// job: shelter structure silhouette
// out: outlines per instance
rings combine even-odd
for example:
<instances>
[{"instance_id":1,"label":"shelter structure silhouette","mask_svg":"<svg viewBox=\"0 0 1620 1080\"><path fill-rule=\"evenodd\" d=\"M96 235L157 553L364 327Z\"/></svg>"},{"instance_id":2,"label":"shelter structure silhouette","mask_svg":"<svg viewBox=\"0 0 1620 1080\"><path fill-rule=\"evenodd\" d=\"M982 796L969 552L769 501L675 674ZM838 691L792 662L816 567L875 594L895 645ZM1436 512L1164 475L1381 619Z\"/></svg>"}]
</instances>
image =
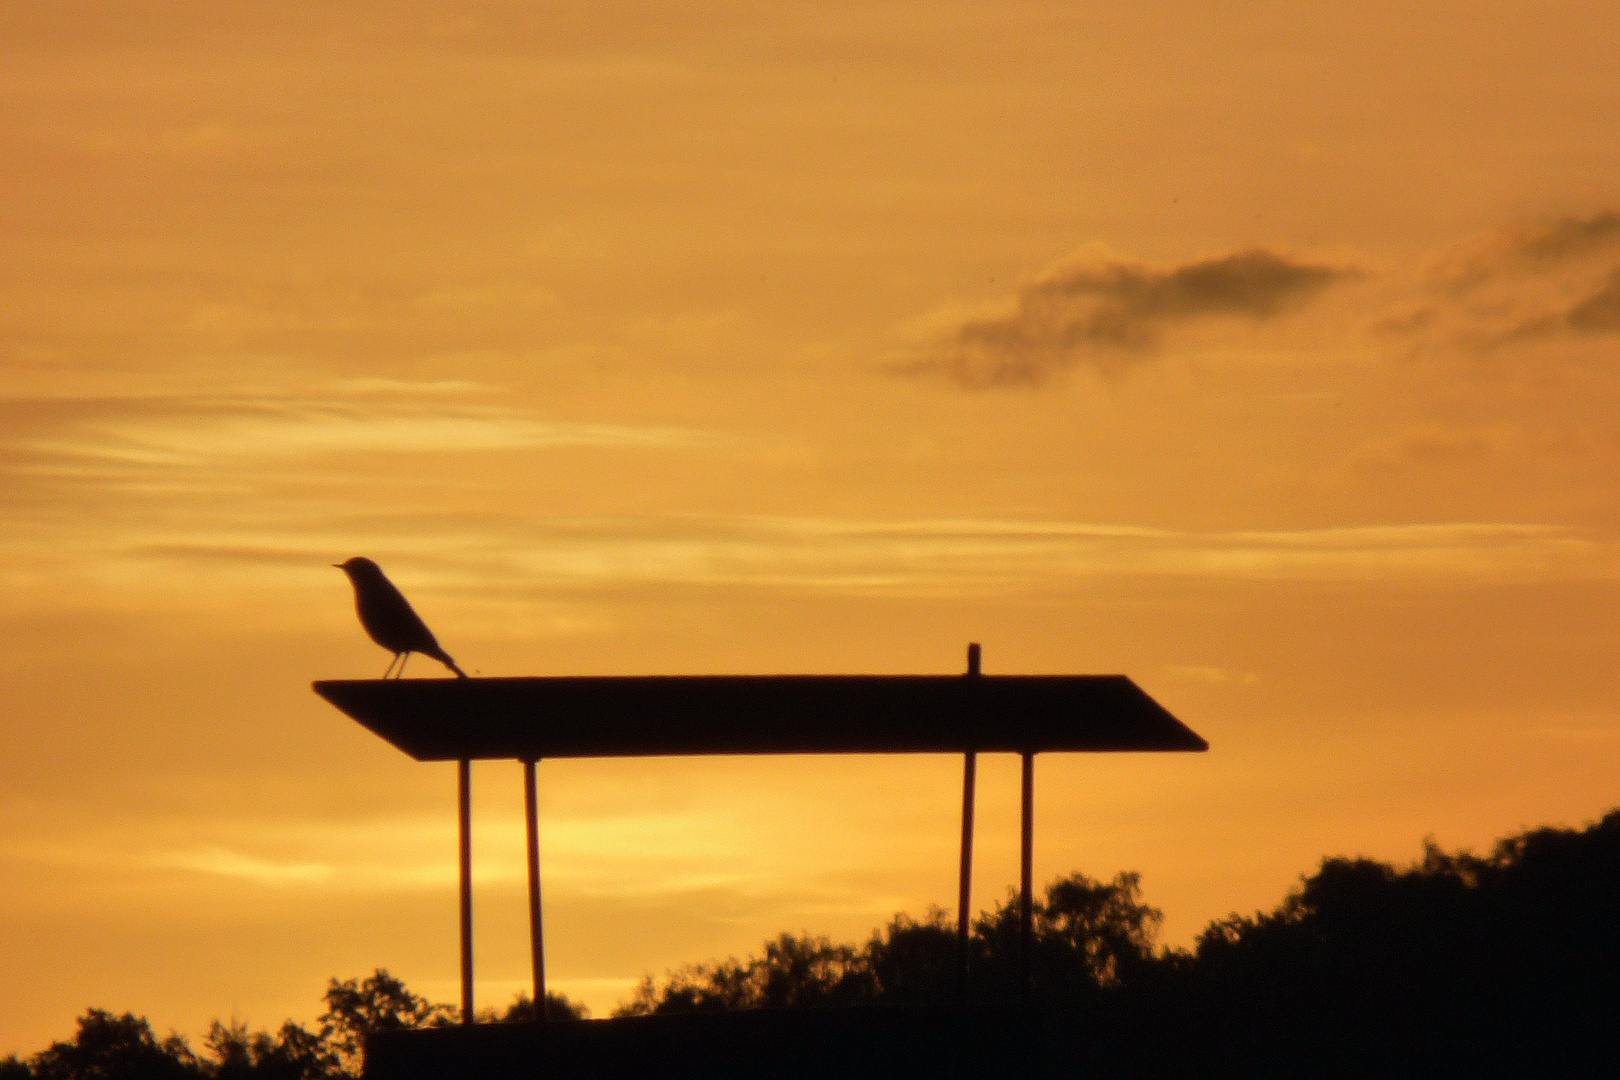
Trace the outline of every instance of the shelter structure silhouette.
<instances>
[{"instance_id":1,"label":"shelter structure silhouette","mask_svg":"<svg viewBox=\"0 0 1620 1080\"><path fill-rule=\"evenodd\" d=\"M533 990L533 1001L546 1000L538 833L536 764L546 758L727 755L957 753L964 758L958 930L958 980L965 974L977 754L989 752L1018 753L1022 760L1020 913L1023 985L1028 995L1032 910L1035 755L1044 752L1202 752L1209 745L1123 675L982 675L979 645L972 644L966 674L954 676L890 676L850 675L568 677L318 681L312 688L327 701L416 760L458 762L461 946L461 1011L464 1025L473 1024L470 780L472 760L517 760L524 764Z\"/></svg>"}]
</instances>

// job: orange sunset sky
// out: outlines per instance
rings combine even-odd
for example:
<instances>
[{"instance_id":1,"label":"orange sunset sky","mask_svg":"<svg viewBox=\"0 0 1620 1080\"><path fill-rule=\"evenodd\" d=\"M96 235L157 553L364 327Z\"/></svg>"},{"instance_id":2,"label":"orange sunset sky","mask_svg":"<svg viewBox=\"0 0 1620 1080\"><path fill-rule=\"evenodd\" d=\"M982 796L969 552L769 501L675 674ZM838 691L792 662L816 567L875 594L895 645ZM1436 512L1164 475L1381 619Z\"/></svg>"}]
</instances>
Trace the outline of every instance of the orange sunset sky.
<instances>
[{"instance_id":1,"label":"orange sunset sky","mask_svg":"<svg viewBox=\"0 0 1620 1080\"><path fill-rule=\"evenodd\" d=\"M0 5L0 636L0 1053L38 1051L89 1006L135 1011L196 1037L211 1018L312 1020L326 981L386 966L432 998L456 997L454 766L414 763L315 698L310 680L380 676L388 657L362 635L339 559L378 559L470 674L955 673L977 639L987 673L1126 673L1212 743L1209 755L1043 756L1037 764L1036 879L1137 869L1174 945L1225 913L1271 906L1327 853L1412 860L1425 837L1474 849L1523 826L1585 823L1620 801L1620 478L1620 7L1608 2L548 4L486 0L250 4L101 2ZM748 951L784 929L859 941L895 912L954 905L960 759L919 757L545 762L540 783L551 983L604 1016L644 973ZM503 1006L528 980L519 766L474 766L478 999ZM980 761L976 905L996 902L1017 879L1017 764Z\"/></svg>"}]
</instances>

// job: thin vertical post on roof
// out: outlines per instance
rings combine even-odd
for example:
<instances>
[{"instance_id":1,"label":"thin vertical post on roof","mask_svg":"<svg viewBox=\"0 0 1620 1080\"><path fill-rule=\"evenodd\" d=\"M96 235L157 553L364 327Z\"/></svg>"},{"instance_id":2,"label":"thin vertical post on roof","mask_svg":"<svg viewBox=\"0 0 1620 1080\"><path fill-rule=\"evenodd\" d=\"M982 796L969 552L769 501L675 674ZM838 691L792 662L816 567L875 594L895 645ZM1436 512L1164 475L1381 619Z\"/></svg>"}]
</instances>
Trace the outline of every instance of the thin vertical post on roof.
<instances>
[{"instance_id":1,"label":"thin vertical post on roof","mask_svg":"<svg viewBox=\"0 0 1620 1080\"><path fill-rule=\"evenodd\" d=\"M1033 912L1032 887L1034 752L1025 751L1022 755L1021 873L1020 886L1020 984L1022 997L1027 1000L1031 996L1033 948Z\"/></svg>"},{"instance_id":2,"label":"thin vertical post on roof","mask_svg":"<svg viewBox=\"0 0 1620 1080\"><path fill-rule=\"evenodd\" d=\"M474 1024L472 933L470 782L470 759L462 758L458 763L460 928L461 1011L463 1025Z\"/></svg>"},{"instance_id":3,"label":"thin vertical post on roof","mask_svg":"<svg viewBox=\"0 0 1620 1080\"><path fill-rule=\"evenodd\" d=\"M528 868L529 905L534 1016L536 1023L544 1020L546 998L538 830L537 779L537 760L526 760L524 764L525 774L525 801Z\"/></svg>"},{"instance_id":4,"label":"thin vertical post on roof","mask_svg":"<svg viewBox=\"0 0 1620 1080\"><path fill-rule=\"evenodd\" d=\"M969 970L969 932L975 791L976 783L976 753L969 749L964 755L958 921L956 949L958 997L966 997ZM981 649L979 643L969 643L967 657L967 678L977 678L981 670Z\"/></svg>"}]
</instances>

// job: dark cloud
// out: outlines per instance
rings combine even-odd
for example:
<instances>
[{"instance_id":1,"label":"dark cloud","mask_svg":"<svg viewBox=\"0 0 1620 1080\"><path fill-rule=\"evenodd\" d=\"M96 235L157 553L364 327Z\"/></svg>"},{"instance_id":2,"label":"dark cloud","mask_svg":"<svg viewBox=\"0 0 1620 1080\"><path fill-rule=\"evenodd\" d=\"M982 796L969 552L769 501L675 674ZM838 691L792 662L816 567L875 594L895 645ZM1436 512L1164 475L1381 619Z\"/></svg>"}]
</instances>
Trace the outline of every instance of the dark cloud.
<instances>
[{"instance_id":1,"label":"dark cloud","mask_svg":"<svg viewBox=\"0 0 1620 1080\"><path fill-rule=\"evenodd\" d=\"M1266 250L1254 249L1168 268L1107 257L1070 261L1021 288L1013 312L1003 315L970 319L959 324L928 356L903 366L910 373L945 373L968 385L978 387L1039 383L1058 372L1082 363L1112 374L1155 351L1167 327L1218 316L1268 320L1358 272L1347 268L1298 261Z\"/></svg>"},{"instance_id":2,"label":"dark cloud","mask_svg":"<svg viewBox=\"0 0 1620 1080\"><path fill-rule=\"evenodd\" d=\"M1607 278L1590 290L1579 301L1524 318L1504 331L1483 339L1479 352L1494 352L1506 346L1569 334L1596 335L1620 333L1620 267L1608 272Z\"/></svg>"},{"instance_id":3,"label":"dark cloud","mask_svg":"<svg viewBox=\"0 0 1620 1080\"><path fill-rule=\"evenodd\" d=\"M1564 316L1566 324L1573 330L1592 333L1611 333L1620 332L1620 267L1611 272L1603 286L1569 309Z\"/></svg>"},{"instance_id":4,"label":"dark cloud","mask_svg":"<svg viewBox=\"0 0 1620 1080\"><path fill-rule=\"evenodd\" d=\"M1457 354L1498 358L1510 349L1581 337L1620 333L1620 210L1602 210L1583 216L1570 216L1537 226L1482 233L1450 247L1429 260L1417 283L1417 294L1369 324L1376 332L1408 341L1414 354Z\"/></svg>"},{"instance_id":5,"label":"dark cloud","mask_svg":"<svg viewBox=\"0 0 1620 1080\"><path fill-rule=\"evenodd\" d=\"M1466 293L1506 276L1533 275L1557 272L1562 264L1603 256L1620 248L1620 211L1602 210L1587 216L1566 217L1529 228L1500 230L1481 234L1441 252L1428 267L1427 280L1430 287L1457 294Z\"/></svg>"},{"instance_id":6,"label":"dark cloud","mask_svg":"<svg viewBox=\"0 0 1620 1080\"><path fill-rule=\"evenodd\" d=\"M1620 212L1610 210L1599 212L1584 218L1567 218L1556 221L1540 230L1521 235L1519 249L1526 257L1534 259L1559 259L1578 256L1620 245Z\"/></svg>"}]
</instances>

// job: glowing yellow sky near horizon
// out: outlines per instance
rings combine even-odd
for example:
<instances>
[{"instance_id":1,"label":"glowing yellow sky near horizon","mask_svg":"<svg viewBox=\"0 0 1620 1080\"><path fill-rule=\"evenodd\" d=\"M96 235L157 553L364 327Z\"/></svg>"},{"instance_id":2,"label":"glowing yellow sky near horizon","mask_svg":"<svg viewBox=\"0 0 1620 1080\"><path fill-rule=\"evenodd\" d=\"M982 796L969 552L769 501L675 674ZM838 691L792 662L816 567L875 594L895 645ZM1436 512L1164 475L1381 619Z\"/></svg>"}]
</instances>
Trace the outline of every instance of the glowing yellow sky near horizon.
<instances>
[{"instance_id":1,"label":"glowing yellow sky near horizon","mask_svg":"<svg viewBox=\"0 0 1620 1080\"><path fill-rule=\"evenodd\" d=\"M1612 659L1620 639L1620 84L1613 79L1620 15L1604 4L968 4L561 6L511 2L230 6L150 2L9 6L0 17L0 504L0 755L0 1054L39 1050L89 1005L137 1012L196 1036L214 1016L263 1026L315 1015L325 980L387 967L444 1001L456 994L452 772L408 761L313 697L310 679L378 675L387 658L360 634L337 560L363 552L386 567L467 670L485 673L956 672L972 639L992 672L1126 672L1213 744L1208 756L1041 758L1036 876L1138 869L1176 944L1227 912L1271 906L1327 853L1412 859L1424 835L1476 849L1519 827L1589 821L1613 805L1620 743ZM646 972L750 950L781 929L860 940L895 912L953 902L959 762L862 759L551 763L541 766L550 968L555 985L605 1013ZM479 1000L501 1005L526 984L519 776L516 767L477 767ZM1016 878L1016 763L981 763L977 904L992 904Z\"/></svg>"}]
</instances>

